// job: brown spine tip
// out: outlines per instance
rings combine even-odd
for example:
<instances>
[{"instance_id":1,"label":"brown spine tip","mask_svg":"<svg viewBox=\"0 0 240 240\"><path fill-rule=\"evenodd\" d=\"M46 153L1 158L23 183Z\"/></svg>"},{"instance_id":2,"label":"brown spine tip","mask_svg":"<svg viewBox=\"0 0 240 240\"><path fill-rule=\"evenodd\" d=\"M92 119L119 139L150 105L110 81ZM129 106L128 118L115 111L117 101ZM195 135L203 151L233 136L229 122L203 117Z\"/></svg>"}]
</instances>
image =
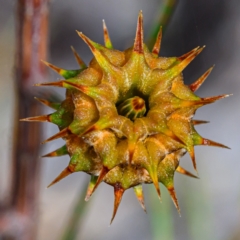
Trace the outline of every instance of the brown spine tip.
<instances>
[{"instance_id":1,"label":"brown spine tip","mask_svg":"<svg viewBox=\"0 0 240 240\"><path fill-rule=\"evenodd\" d=\"M104 19L101 21L103 21L103 25L104 39L105 46L110 49L113 49L113 47L110 37L106 24Z\"/></svg>"},{"instance_id":2,"label":"brown spine tip","mask_svg":"<svg viewBox=\"0 0 240 240\"><path fill-rule=\"evenodd\" d=\"M41 116L30 117L28 118L20 119L20 121L35 122L50 122L49 116L51 115L43 115Z\"/></svg>"},{"instance_id":3,"label":"brown spine tip","mask_svg":"<svg viewBox=\"0 0 240 240\"><path fill-rule=\"evenodd\" d=\"M54 103L49 101L45 99L39 99L41 98L34 97L34 99L35 99L39 102L45 105L46 106L47 106L53 109L57 110L58 108L61 104L62 103Z\"/></svg>"},{"instance_id":4,"label":"brown spine tip","mask_svg":"<svg viewBox=\"0 0 240 240\"><path fill-rule=\"evenodd\" d=\"M196 176L185 169L180 166L178 166L176 170L176 172L180 173L187 176L194 178L200 178Z\"/></svg>"},{"instance_id":5,"label":"brown spine tip","mask_svg":"<svg viewBox=\"0 0 240 240\"><path fill-rule=\"evenodd\" d=\"M96 184L98 177L93 175L92 174L91 179L88 186L87 192L85 197L85 201L88 201L90 198L93 192L94 188L94 187Z\"/></svg>"},{"instance_id":6,"label":"brown spine tip","mask_svg":"<svg viewBox=\"0 0 240 240\"><path fill-rule=\"evenodd\" d=\"M46 140L41 143L44 144L50 141L52 141L59 138L63 138L67 136L70 132L70 129L67 127L65 128L56 134Z\"/></svg>"},{"instance_id":7,"label":"brown spine tip","mask_svg":"<svg viewBox=\"0 0 240 240\"><path fill-rule=\"evenodd\" d=\"M205 124L209 123L209 121L199 120L192 120L192 124L195 125Z\"/></svg>"},{"instance_id":8,"label":"brown spine tip","mask_svg":"<svg viewBox=\"0 0 240 240\"><path fill-rule=\"evenodd\" d=\"M178 56L178 60L182 61L192 54L200 48L200 46L197 47L193 49L187 53L186 53L183 55L179 57Z\"/></svg>"},{"instance_id":9,"label":"brown spine tip","mask_svg":"<svg viewBox=\"0 0 240 240\"><path fill-rule=\"evenodd\" d=\"M161 195L158 179L157 171L155 168L154 170L150 169L148 172L151 178L157 192L159 200L161 201Z\"/></svg>"},{"instance_id":10,"label":"brown spine tip","mask_svg":"<svg viewBox=\"0 0 240 240\"><path fill-rule=\"evenodd\" d=\"M181 73L193 60L204 48L203 46L202 48L198 49L196 47L196 50L192 51L191 54L190 54L184 59L177 64L173 66L173 67L166 70L165 73L167 77L171 77L171 79L172 79Z\"/></svg>"},{"instance_id":11,"label":"brown spine tip","mask_svg":"<svg viewBox=\"0 0 240 240\"><path fill-rule=\"evenodd\" d=\"M65 168L57 177L57 178L54 179L47 187L48 188L55 184L64 178L73 173L71 172L73 171L70 171L69 167Z\"/></svg>"},{"instance_id":12,"label":"brown spine tip","mask_svg":"<svg viewBox=\"0 0 240 240\"><path fill-rule=\"evenodd\" d=\"M95 184L92 191L90 197L89 195L89 199L91 196L97 188L104 178L109 171L106 167L103 166L101 171Z\"/></svg>"},{"instance_id":13,"label":"brown spine tip","mask_svg":"<svg viewBox=\"0 0 240 240\"><path fill-rule=\"evenodd\" d=\"M193 148L192 146L190 150L188 150L190 156L192 160L193 166L196 173L198 176L197 166L195 156L194 146Z\"/></svg>"},{"instance_id":14,"label":"brown spine tip","mask_svg":"<svg viewBox=\"0 0 240 240\"><path fill-rule=\"evenodd\" d=\"M43 157L54 157L61 156L69 154L67 150L66 145L63 146L49 153L42 156Z\"/></svg>"},{"instance_id":15,"label":"brown spine tip","mask_svg":"<svg viewBox=\"0 0 240 240\"><path fill-rule=\"evenodd\" d=\"M60 71L64 69L62 69L52 64L47 62L48 61L41 60L44 64L56 72L61 75Z\"/></svg>"},{"instance_id":16,"label":"brown spine tip","mask_svg":"<svg viewBox=\"0 0 240 240\"><path fill-rule=\"evenodd\" d=\"M143 16L142 11L140 11L138 16L138 20L136 32L135 43L134 41L133 51L139 53L139 54L143 54Z\"/></svg>"},{"instance_id":17,"label":"brown spine tip","mask_svg":"<svg viewBox=\"0 0 240 240\"><path fill-rule=\"evenodd\" d=\"M59 87L63 87L64 80L62 80L57 82L53 82L39 83L33 85L35 86L48 86Z\"/></svg>"},{"instance_id":18,"label":"brown spine tip","mask_svg":"<svg viewBox=\"0 0 240 240\"><path fill-rule=\"evenodd\" d=\"M94 45L93 45L91 40L81 32L77 31L76 30L77 33L82 39L89 47L93 54L95 52L96 50L96 49Z\"/></svg>"},{"instance_id":19,"label":"brown spine tip","mask_svg":"<svg viewBox=\"0 0 240 240\"><path fill-rule=\"evenodd\" d=\"M213 66L207 70L202 76L189 86L189 87L193 93L194 92L197 91L205 81L213 69L215 67Z\"/></svg>"},{"instance_id":20,"label":"brown spine tip","mask_svg":"<svg viewBox=\"0 0 240 240\"><path fill-rule=\"evenodd\" d=\"M153 180L153 183L157 192L158 197L161 202L161 194L159 185L158 180L154 181L156 180Z\"/></svg>"},{"instance_id":21,"label":"brown spine tip","mask_svg":"<svg viewBox=\"0 0 240 240\"><path fill-rule=\"evenodd\" d=\"M201 100L191 101L191 105L197 106L197 105L201 106L205 105L210 104L216 101L230 96L231 95L221 95L217 96L204 98L201 98Z\"/></svg>"},{"instance_id":22,"label":"brown spine tip","mask_svg":"<svg viewBox=\"0 0 240 240\"><path fill-rule=\"evenodd\" d=\"M176 195L175 190L173 186L167 188L170 195L177 210L178 210L179 216L181 216L180 211L179 205L178 202Z\"/></svg>"},{"instance_id":23,"label":"brown spine tip","mask_svg":"<svg viewBox=\"0 0 240 240\"><path fill-rule=\"evenodd\" d=\"M80 85L67 81L64 83L72 87L73 87L78 90L84 93L86 93L86 91L88 88L89 87Z\"/></svg>"},{"instance_id":24,"label":"brown spine tip","mask_svg":"<svg viewBox=\"0 0 240 240\"><path fill-rule=\"evenodd\" d=\"M108 36L108 30L104 19L102 20L103 24L104 38L105 41L105 36Z\"/></svg>"},{"instance_id":25,"label":"brown spine tip","mask_svg":"<svg viewBox=\"0 0 240 240\"><path fill-rule=\"evenodd\" d=\"M53 151L49 153L42 156L41 155L42 158L51 157L57 157L58 155L56 151Z\"/></svg>"},{"instance_id":26,"label":"brown spine tip","mask_svg":"<svg viewBox=\"0 0 240 240\"><path fill-rule=\"evenodd\" d=\"M195 57L199 55L203 50L205 47L206 46L204 46L200 48L196 48L196 50L191 53L193 54L191 54L186 58L189 63L194 59L195 59Z\"/></svg>"},{"instance_id":27,"label":"brown spine tip","mask_svg":"<svg viewBox=\"0 0 240 240\"><path fill-rule=\"evenodd\" d=\"M142 199L138 198L138 200L141 206L145 213L147 213L147 212L144 201L144 196Z\"/></svg>"},{"instance_id":28,"label":"brown spine tip","mask_svg":"<svg viewBox=\"0 0 240 240\"><path fill-rule=\"evenodd\" d=\"M162 35L162 27L161 25L157 36L156 41L152 50L152 53L157 57L159 54L161 45Z\"/></svg>"},{"instance_id":29,"label":"brown spine tip","mask_svg":"<svg viewBox=\"0 0 240 240\"><path fill-rule=\"evenodd\" d=\"M146 213L147 213L144 201L144 196L143 192L142 185L137 185L139 186L136 186L133 188L136 196L140 205L145 212Z\"/></svg>"},{"instance_id":30,"label":"brown spine tip","mask_svg":"<svg viewBox=\"0 0 240 240\"><path fill-rule=\"evenodd\" d=\"M202 98L201 100L203 104L209 104L221 99L231 96L233 94L225 94L221 95L212 97Z\"/></svg>"},{"instance_id":31,"label":"brown spine tip","mask_svg":"<svg viewBox=\"0 0 240 240\"><path fill-rule=\"evenodd\" d=\"M103 47L103 46L92 41L83 34L81 32L77 32L78 34L85 42L89 47L93 54L95 58L99 64L102 69L109 74L117 74L115 73L119 71L119 69L115 67L115 66L111 64L107 57L100 51Z\"/></svg>"},{"instance_id":32,"label":"brown spine tip","mask_svg":"<svg viewBox=\"0 0 240 240\"><path fill-rule=\"evenodd\" d=\"M219 147L223 148L230 149L229 147L217 142L207 139L203 138L202 141L202 145L212 146L215 147Z\"/></svg>"},{"instance_id":33,"label":"brown spine tip","mask_svg":"<svg viewBox=\"0 0 240 240\"><path fill-rule=\"evenodd\" d=\"M118 208L120 203L125 190L123 189L119 183L117 183L116 185L115 183L114 190L114 197L115 195L114 203L114 207L112 216L110 224L112 224L113 221L117 212Z\"/></svg>"},{"instance_id":34,"label":"brown spine tip","mask_svg":"<svg viewBox=\"0 0 240 240\"><path fill-rule=\"evenodd\" d=\"M45 106L49 106L50 104L50 102L48 100L42 99L35 97L33 98L35 99L39 102L45 105Z\"/></svg>"},{"instance_id":35,"label":"brown spine tip","mask_svg":"<svg viewBox=\"0 0 240 240\"><path fill-rule=\"evenodd\" d=\"M83 60L81 58L76 51L72 45L71 48L75 58L81 69L83 69L87 67Z\"/></svg>"}]
</instances>

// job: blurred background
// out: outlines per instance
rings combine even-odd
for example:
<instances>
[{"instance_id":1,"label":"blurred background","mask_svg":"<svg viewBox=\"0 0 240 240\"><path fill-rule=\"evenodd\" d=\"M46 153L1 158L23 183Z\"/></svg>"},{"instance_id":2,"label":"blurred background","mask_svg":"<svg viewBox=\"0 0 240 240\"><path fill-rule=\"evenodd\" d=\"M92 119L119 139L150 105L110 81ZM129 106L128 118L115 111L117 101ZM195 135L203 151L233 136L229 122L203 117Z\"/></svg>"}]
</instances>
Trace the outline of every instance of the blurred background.
<instances>
[{"instance_id":1,"label":"blurred background","mask_svg":"<svg viewBox=\"0 0 240 240\"><path fill-rule=\"evenodd\" d=\"M105 184L101 184L88 203L83 205L79 199L84 199L86 185L90 177L84 173L75 173L49 189L45 187L68 165L69 157L51 158L37 158L40 164L40 186L36 206L38 213L36 239L82 239L115 240L126 239L201 240L240 240L240 163L239 159L240 151L239 105L240 101L240 17L239 13L240 2L236 0L204 0L198 1L191 0L173 1L177 5L171 6L172 13L164 32L160 56L179 56L198 46L206 45L204 51L183 71L186 84L192 83L210 67L215 64L214 70L196 94L203 97L234 93L231 97L206 106L198 111L195 118L210 121L210 123L198 126L199 133L205 137L229 146L231 150L209 147L196 147L196 157L200 179L192 179L179 174L175 174L175 186L181 210L181 218L167 193L162 186L162 203L160 203L152 185L144 185L147 214L142 211L132 191L126 191L113 224L109 227L113 205L113 188ZM49 2L49 50L47 60L55 65L68 69L78 68L69 46L73 45L87 64L91 60L92 54L86 45L77 35L75 30L81 31L96 42L103 43L102 18L106 21L112 42L116 49L123 50L133 45L138 12L143 9L144 18L145 40L149 39L167 1L159 0L98 0L57 0ZM18 104L14 68L16 60L16 48L19 37L16 31L17 0L0 1L0 123L0 202L8 201L11 178L13 142L14 138L14 119ZM61 146L63 140L57 140L39 147L38 157ZM70 237L66 233L70 221L74 221L71 213L80 211L80 219L74 230L76 237ZM46 139L57 132L57 127L46 123L36 123L44 128L43 137ZM181 165L193 172L190 156L186 155L181 161ZM50 71L46 81L54 81L60 77ZM64 99L64 90L53 90L56 97ZM10 218L13 228L22 224ZM18 141L24 142L26 136L22 135ZM2 239L12 239L2 235ZM75 208L78 202L81 208ZM28 155L25 160L31 161ZM44 108L45 113L51 112Z\"/></svg>"}]
</instances>

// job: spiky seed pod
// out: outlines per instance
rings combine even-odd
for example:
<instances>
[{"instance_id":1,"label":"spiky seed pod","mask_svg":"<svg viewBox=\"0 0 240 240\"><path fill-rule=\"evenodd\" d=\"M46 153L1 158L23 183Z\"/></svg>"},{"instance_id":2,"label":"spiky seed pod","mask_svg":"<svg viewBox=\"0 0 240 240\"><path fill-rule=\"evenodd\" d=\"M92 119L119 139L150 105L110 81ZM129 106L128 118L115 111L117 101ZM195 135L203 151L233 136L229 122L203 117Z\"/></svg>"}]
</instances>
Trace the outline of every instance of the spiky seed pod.
<instances>
[{"instance_id":1,"label":"spiky seed pod","mask_svg":"<svg viewBox=\"0 0 240 240\"><path fill-rule=\"evenodd\" d=\"M94 56L88 67L81 59L73 48L74 54L79 64L80 68L76 70L65 70L46 62L43 62L66 79L55 82L41 83L36 86L53 86L66 88L66 99L61 103L52 103L46 100L36 99L42 103L56 110L53 114L23 119L25 121L45 121L55 123L61 131L43 142L47 142L59 138L63 138L66 144L53 152L45 155L46 158L67 154L71 157L69 164L49 186L54 184L74 172L82 171L92 175L85 200L88 200L99 184L103 181L113 187L115 196L113 216L111 222L113 221L123 194L128 188L133 188L137 198L145 211L144 198L142 188L142 183L153 183L160 199L159 181L167 188L176 207L180 211L174 188L173 180L175 171L193 177L197 177L179 166L179 160L187 151L192 159L194 169L197 170L194 152L194 145L206 145L227 148L223 145L201 137L193 126L208 122L192 119L197 109L229 95L223 95L207 98L200 98L194 93L201 85L210 73L212 68L207 71L195 82L189 86L184 85L182 72L195 57L202 51L204 47L198 47L180 57L158 57L160 49L162 33L161 27L153 50L149 51L143 40L143 17L141 11L138 17L136 35L133 47L122 52L114 49L111 42L105 22L103 22L105 47L92 41L81 32L77 32L89 47Z\"/></svg>"}]
</instances>

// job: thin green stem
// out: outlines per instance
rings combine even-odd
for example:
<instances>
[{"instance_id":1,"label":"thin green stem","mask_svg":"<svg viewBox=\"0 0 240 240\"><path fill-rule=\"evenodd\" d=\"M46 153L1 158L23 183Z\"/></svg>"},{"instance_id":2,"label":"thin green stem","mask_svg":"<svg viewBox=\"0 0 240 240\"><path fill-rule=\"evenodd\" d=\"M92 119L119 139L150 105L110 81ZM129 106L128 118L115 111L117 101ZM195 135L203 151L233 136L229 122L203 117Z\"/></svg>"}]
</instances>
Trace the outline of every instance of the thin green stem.
<instances>
[{"instance_id":1,"label":"thin green stem","mask_svg":"<svg viewBox=\"0 0 240 240\"><path fill-rule=\"evenodd\" d=\"M155 189L151 188L149 191L150 201L150 207L149 211L151 232L152 236L151 240L156 240L163 239L172 240L174 239L173 222L172 215L170 214L171 210L171 206L172 202L170 201L168 192L162 186L161 190L162 200L165 203L162 203L162 205L157 196Z\"/></svg>"},{"instance_id":2,"label":"thin green stem","mask_svg":"<svg viewBox=\"0 0 240 240\"><path fill-rule=\"evenodd\" d=\"M84 197L85 192L86 194L87 188L87 183L85 183L85 187L81 190L79 196L77 197L77 201L70 216L70 219L63 235L61 239L64 240L75 240L77 237L77 235L82 225L83 219L87 208L87 204L89 206L90 203L85 202Z\"/></svg>"},{"instance_id":3,"label":"thin green stem","mask_svg":"<svg viewBox=\"0 0 240 240\"><path fill-rule=\"evenodd\" d=\"M150 35L148 39L148 45L150 48L150 50L153 46L157 36L160 26L162 26L163 32L164 32L169 21L171 17L172 16L177 4L177 0L166 0L164 4L162 5L160 5L159 12L158 17L159 15L159 17L155 23L154 23L150 32Z\"/></svg>"}]
</instances>

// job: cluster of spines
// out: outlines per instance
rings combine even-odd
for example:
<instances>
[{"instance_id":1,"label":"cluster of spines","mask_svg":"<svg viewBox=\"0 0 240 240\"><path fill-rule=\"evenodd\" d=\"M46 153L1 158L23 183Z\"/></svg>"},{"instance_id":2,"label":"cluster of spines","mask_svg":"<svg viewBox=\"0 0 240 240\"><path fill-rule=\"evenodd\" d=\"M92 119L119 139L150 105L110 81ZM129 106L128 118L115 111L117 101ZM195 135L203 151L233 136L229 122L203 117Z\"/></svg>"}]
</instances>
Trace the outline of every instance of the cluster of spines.
<instances>
[{"instance_id":1,"label":"cluster of spines","mask_svg":"<svg viewBox=\"0 0 240 240\"><path fill-rule=\"evenodd\" d=\"M124 92L125 82L120 84L115 82L117 79L108 78L109 82L102 82L100 87L79 84L74 78L85 69L87 68L85 64L73 49L74 54L79 64L80 69L74 70L67 70L59 68L49 63L43 62L66 79L57 82L36 84L39 86L54 86L67 88L66 100L62 104L56 103L52 103L42 99L37 99L42 103L58 111L52 114L24 119L24 121L45 121L57 124L60 128L60 132L46 140L44 143L58 138L65 138L67 142L74 135L81 137L94 131L102 131L108 139L113 139L105 142L107 142L112 150L115 146L113 134L105 129L116 126L115 122L110 122L111 118L106 118L104 110L111 107L112 102L115 104L118 97L117 92ZM165 184L178 210L179 208L173 185L173 176L175 171L192 177L196 177L178 165L179 158L188 151L192 159L194 169L197 171L194 150L194 145L203 145L223 147L228 148L223 145L204 138L199 135L194 128L194 125L202 124L208 122L199 120L192 120L192 116L199 107L213 102L229 95L224 95L208 98L199 98L191 95L191 100L185 97L181 99L176 97L171 94L162 98L158 98L158 94L153 94L157 101L161 100L162 104L166 104L171 100L171 108L187 107L191 106L190 110L186 112L176 111L168 122L172 129L177 127L181 134L176 135L167 128L159 130L166 137L177 141L179 145L179 149L172 153L168 152L169 160L151 164L147 163L145 167L151 178L149 182L153 181L160 199L159 177L157 174L159 165L168 163L175 164L170 182ZM95 102L99 111L99 120L82 130L75 132L70 126L74 118L73 114L75 107L71 99L71 94L67 92L77 90L92 98ZM157 80L166 78L171 81L179 75L186 67L203 49L198 47L180 57L173 59L169 58L169 62L172 61L172 67L164 71L155 71L154 73ZM87 43L94 55L97 62L104 74L113 74L119 76L120 82L122 77L119 72L119 68L115 67L101 51L102 46L92 41L80 32L78 32L79 36ZM139 13L136 36L132 50L132 58L141 61L145 61L144 55L145 47L143 43L143 29L142 12ZM108 172L116 166L109 166L107 162L101 169L99 176L92 175L85 200L88 200L94 191L104 178ZM112 220L113 220L125 189L119 184L114 184L114 191L115 197L114 210ZM189 88L193 93L201 86L212 70L212 67L195 82L190 85ZM130 136L128 144L129 159L130 165L136 148L136 138ZM156 42L151 53L153 57L157 58L160 50L162 34L161 27ZM46 157L61 156L69 153L66 144L60 148L44 156ZM138 200L145 211L143 192L141 184L133 187ZM113 48L105 22L103 21L105 47L109 49ZM75 170L68 167L48 186L52 185L73 172ZM109 99L105 94L110 92L113 94L110 103L102 104L103 99ZM161 142L157 138L162 136L160 135L156 137L148 138L147 142ZM176 89L183 83L177 82L172 88ZM146 95L150 91L147 87L143 87ZM80 144L82 148L86 147L79 137ZM121 116L118 117L118 123L123 124ZM116 112L110 108L111 114L115 116ZM186 131L189 126L189 121L191 121L191 129ZM108 88L117 88L113 89L108 92ZM176 163L170 162L175 159L176 157ZM188 121L180 121L185 118ZM150 143L149 148L154 145ZM149 130L153 132L157 129ZM101 153L103 158L105 153ZM179 137L182 133L183 138ZM121 84L124 86L121 90ZM178 92L180 96L183 93ZM148 64L156 64L152 62ZM180 89L184 89L182 85Z\"/></svg>"}]
</instances>

